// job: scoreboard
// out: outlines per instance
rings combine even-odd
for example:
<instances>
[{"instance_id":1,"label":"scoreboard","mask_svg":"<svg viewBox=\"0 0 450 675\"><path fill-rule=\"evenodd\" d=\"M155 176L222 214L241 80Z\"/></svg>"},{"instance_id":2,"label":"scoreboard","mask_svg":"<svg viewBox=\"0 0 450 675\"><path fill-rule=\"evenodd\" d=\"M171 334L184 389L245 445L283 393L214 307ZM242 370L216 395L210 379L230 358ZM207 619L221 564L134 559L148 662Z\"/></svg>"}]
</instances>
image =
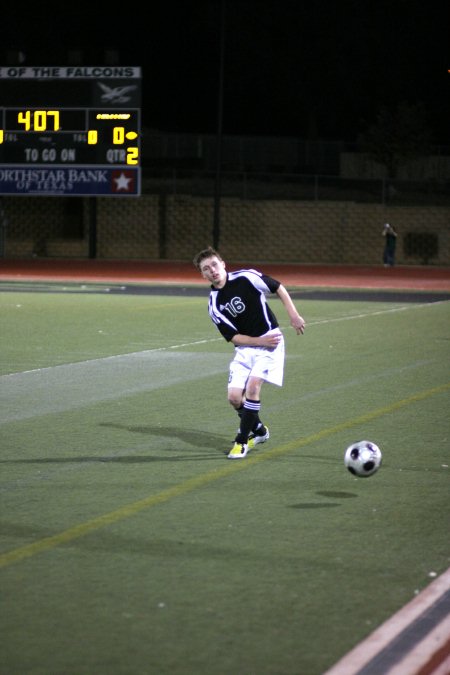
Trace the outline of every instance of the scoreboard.
<instances>
[{"instance_id":1,"label":"scoreboard","mask_svg":"<svg viewBox=\"0 0 450 675\"><path fill-rule=\"evenodd\" d=\"M0 67L0 195L139 196L141 191L141 69L137 67L108 66L34 67Z\"/></svg>"}]
</instances>

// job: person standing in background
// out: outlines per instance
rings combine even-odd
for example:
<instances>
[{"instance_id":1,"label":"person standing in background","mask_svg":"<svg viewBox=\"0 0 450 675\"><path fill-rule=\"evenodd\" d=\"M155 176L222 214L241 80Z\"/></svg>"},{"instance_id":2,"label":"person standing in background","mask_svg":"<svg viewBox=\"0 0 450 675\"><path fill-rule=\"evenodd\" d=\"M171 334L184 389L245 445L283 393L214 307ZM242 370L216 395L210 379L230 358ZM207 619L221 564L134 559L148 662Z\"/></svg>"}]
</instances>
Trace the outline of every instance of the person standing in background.
<instances>
[{"instance_id":1,"label":"person standing in background","mask_svg":"<svg viewBox=\"0 0 450 675\"><path fill-rule=\"evenodd\" d=\"M383 262L385 267L390 266L394 266L395 264L396 243L397 239L397 233L392 225L386 223L383 229L382 234L385 238L385 244L383 254Z\"/></svg>"}]
</instances>

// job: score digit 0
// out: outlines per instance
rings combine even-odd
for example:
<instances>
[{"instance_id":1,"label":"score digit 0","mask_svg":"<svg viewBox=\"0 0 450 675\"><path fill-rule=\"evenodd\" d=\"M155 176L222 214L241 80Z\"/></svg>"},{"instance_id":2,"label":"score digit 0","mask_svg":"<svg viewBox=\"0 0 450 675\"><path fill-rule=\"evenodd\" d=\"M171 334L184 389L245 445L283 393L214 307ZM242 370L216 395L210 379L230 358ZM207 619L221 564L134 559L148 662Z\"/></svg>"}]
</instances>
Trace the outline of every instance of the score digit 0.
<instances>
[{"instance_id":1,"label":"score digit 0","mask_svg":"<svg viewBox=\"0 0 450 675\"><path fill-rule=\"evenodd\" d=\"M135 140L139 134L133 131L125 132L125 127L113 127L113 143L117 145L121 145L125 143L125 140ZM127 150L127 157L126 162L130 165L138 164L138 147L128 147Z\"/></svg>"},{"instance_id":2,"label":"score digit 0","mask_svg":"<svg viewBox=\"0 0 450 675\"><path fill-rule=\"evenodd\" d=\"M139 134L133 131L125 132L125 128L121 127L113 127L113 144L124 144L125 140L135 140Z\"/></svg>"},{"instance_id":3,"label":"score digit 0","mask_svg":"<svg viewBox=\"0 0 450 675\"><path fill-rule=\"evenodd\" d=\"M137 138L138 134L133 131L125 132L125 127L113 127L113 144L118 145L123 145L126 140L133 140ZM127 152L126 163L130 165L136 165L139 161L139 149L136 147L127 147ZM88 135L87 140L89 145L96 145L98 142L98 130L88 130Z\"/></svg>"}]
</instances>

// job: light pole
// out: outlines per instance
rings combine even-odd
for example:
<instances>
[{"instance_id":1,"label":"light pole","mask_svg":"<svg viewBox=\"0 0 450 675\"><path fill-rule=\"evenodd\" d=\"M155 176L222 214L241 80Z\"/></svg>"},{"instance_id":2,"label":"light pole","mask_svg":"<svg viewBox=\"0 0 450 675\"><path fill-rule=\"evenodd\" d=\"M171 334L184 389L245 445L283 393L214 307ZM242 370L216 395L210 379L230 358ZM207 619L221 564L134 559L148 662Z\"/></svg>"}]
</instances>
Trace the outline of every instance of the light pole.
<instances>
[{"instance_id":1,"label":"light pole","mask_svg":"<svg viewBox=\"0 0 450 675\"><path fill-rule=\"evenodd\" d=\"M220 210L221 188L221 170L222 148L223 107L223 91L224 69L225 31L226 0L221 0L220 13L220 24L219 28L220 36L219 73L218 101L217 124L216 149L216 171L215 180L214 203L213 240L213 246L216 250L219 248L220 236Z\"/></svg>"}]
</instances>

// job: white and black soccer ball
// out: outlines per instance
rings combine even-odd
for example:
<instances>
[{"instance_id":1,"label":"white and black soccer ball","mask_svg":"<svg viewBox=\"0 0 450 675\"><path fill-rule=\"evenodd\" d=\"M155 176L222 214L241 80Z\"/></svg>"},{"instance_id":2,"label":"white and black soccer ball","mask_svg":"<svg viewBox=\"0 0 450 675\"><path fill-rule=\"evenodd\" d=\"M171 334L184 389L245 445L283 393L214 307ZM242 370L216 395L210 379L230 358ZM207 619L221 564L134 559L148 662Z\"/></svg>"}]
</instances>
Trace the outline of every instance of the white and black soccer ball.
<instances>
[{"instance_id":1,"label":"white and black soccer ball","mask_svg":"<svg viewBox=\"0 0 450 675\"><path fill-rule=\"evenodd\" d=\"M345 451L344 460L345 465L349 472L358 477L368 477L377 472L381 465L382 461L382 454L380 448L373 442L366 440L362 440L351 444Z\"/></svg>"}]
</instances>

